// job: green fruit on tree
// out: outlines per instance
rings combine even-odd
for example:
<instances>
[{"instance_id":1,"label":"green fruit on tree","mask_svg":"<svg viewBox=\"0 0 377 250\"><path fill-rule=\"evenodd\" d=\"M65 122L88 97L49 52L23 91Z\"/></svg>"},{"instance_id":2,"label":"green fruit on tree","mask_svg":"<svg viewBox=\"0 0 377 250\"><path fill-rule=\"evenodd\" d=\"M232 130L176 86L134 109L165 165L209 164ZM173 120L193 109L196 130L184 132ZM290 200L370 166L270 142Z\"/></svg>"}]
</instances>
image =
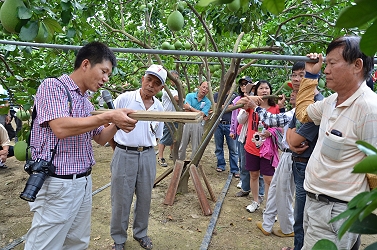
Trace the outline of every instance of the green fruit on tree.
<instances>
[{"instance_id":1,"label":"green fruit on tree","mask_svg":"<svg viewBox=\"0 0 377 250\"><path fill-rule=\"evenodd\" d=\"M291 91L293 89L288 85L292 83L288 80L286 81L285 82L283 86L285 90Z\"/></svg>"},{"instance_id":2,"label":"green fruit on tree","mask_svg":"<svg viewBox=\"0 0 377 250\"><path fill-rule=\"evenodd\" d=\"M25 141L18 141L14 146L13 151L14 149L14 155L17 160L21 161L25 161L26 159L26 152L28 145ZM28 156L30 159L31 154L30 149L28 149Z\"/></svg>"},{"instance_id":3,"label":"green fruit on tree","mask_svg":"<svg viewBox=\"0 0 377 250\"><path fill-rule=\"evenodd\" d=\"M30 113L27 111L21 109L16 112L16 117L22 121L28 121L30 118Z\"/></svg>"},{"instance_id":4,"label":"green fruit on tree","mask_svg":"<svg viewBox=\"0 0 377 250\"><path fill-rule=\"evenodd\" d=\"M187 7L187 3L184 1L180 1L179 4L183 6L185 9Z\"/></svg>"},{"instance_id":5,"label":"green fruit on tree","mask_svg":"<svg viewBox=\"0 0 377 250\"><path fill-rule=\"evenodd\" d=\"M147 6L143 4L144 5L140 5L139 10L144 12L145 10L146 12Z\"/></svg>"},{"instance_id":6,"label":"green fruit on tree","mask_svg":"<svg viewBox=\"0 0 377 250\"><path fill-rule=\"evenodd\" d=\"M323 79L319 79L318 84L319 87L321 88L325 88L325 84L326 85L324 80Z\"/></svg>"},{"instance_id":7,"label":"green fruit on tree","mask_svg":"<svg viewBox=\"0 0 377 250\"><path fill-rule=\"evenodd\" d=\"M214 73L215 72L215 68L214 65L209 65L209 69L211 73Z\"/></svg>"},{"instance_id":8,"label":"green fruit on tree","mask_svg":"<svg viewBox=\"0 0 377 250\"><path fill-rule=\"evenodd\" d=\"M205 46L206 44L206 39L207 38L203 37L200 43L201 43L202 46Z\"/></svg>"},{"instance_id":9,"label":"green fruit on tree","mask_svg":"<svg viewBox=\"0 0 377 250\"><path fill-rule=\"evenodd\" d=\"M169 50L175 50L175 46L173 45L169 45Z\"/></svg>"},{"instance_id":10,"label":"green fruit on tree","mask_svg":"<svg viewBox=\"0 0 377 250\"><path fill-rule=\"evenodd\" d=\"M247 41L242 41L241 45L242 44L244 46L248 46L249 44L249 42Z\"/></svg>"},{"instance_id":11,"label":"green fruit on tree","mask_svg":"<svg viewBox=\"0 0 377 250\"><path fill-rule=\"evenodd\" d=\"M163 94L161 90L160 92L159 92L154 96L157 98L161 100Z\"/></svg>"},{"instance_id":12,"label":"green fruit on tree","mask_svg":"<svg viewBox=\"0 0 377 250\"><path fill-rule=\"evenodd\" d=\"M190 50L191 49L191 45L190 42L186 41L184 45L184 47L186 50Z\"/></svg>"},{"instance_id":13,"label":"green fruit on tree","mask_svg":"<svg viewBox=\"0 0 377 250\"><path fill-rule=\"evenodd\" d=\"M241 6L240 0L234 0L234 1L228 4L227 3L227 7L230 11L235 12L239 10Z\"/></svg>"},{"instance_id":14,"label":"green fruit on tree","mask_svg":"<svg viewBox=\"0 0 377 250\"><path fill-rule=\"evenodd\" d=\"M22 21L18 18L18 7L26 7L23 1L21 0L5 0L5 1L1 7L0 12L0 21L6 31L7 30L9 32L14 33L16 32L16 28L18 24Z\"/></svg>"},{"instance_id":15,"label":"green fruit on tree","mask_svg":"<svg viewBox=\"0 0 377 250\"><path fill-rule=\"evenodd\" d=\"M166 41L162 43L161 48L164 50L169 50L170 46L170 43Z\"/></svg>"},{"instance_id":16,"label":"green fruit on tree","mask_svg":"<svg viewBox=\"0 0 377 250\"><path fill-rule=\"evenodd\" d=\"M221 65L217 64L215 65L214 66L215 70L220 70L221 69Z\"/></svg>"},{"instance_id":17,"label":"green fruit on tree","mask_svg":"<svg viewBox=\"0 0 377 250\"><path fill-rule=\"evenodd\" d=\"M178 3L177 6L177 10L181 12L183 12L185 8L182 4Z\"/></svg>"},{"instance_id":18,"label":"green fruit on tree","mask_svg":"<svg viewBox=\"0 0 377 250\"><path fill-rule=\"evenodd\" d=\"M182 13L178 11L173 11L169 16L167 20L167 24L170 30L174 31L178 31L181 30L184 24L184 19Z\"/></svg>"},{"instance_id":19,"label":"green fruit on tree","mask_svg":"<svg viewBox=\"0 0 377 250\"><path fill-rule=\"evenodd\" d=\"M148 3L147 6L150 10L153 6L152 3Z\"/></svg>"},{"instance_id":20,"label":"green fruit on tree","mask_svg":"<svg viewBox=\"0 0 377 250\"><path fill-rule=\"evenodd\" d=\"M180 49L183 47L182 43L180 41L176 41L174 44L175 49L179 50Z\"/></svg>"}]
</instances>

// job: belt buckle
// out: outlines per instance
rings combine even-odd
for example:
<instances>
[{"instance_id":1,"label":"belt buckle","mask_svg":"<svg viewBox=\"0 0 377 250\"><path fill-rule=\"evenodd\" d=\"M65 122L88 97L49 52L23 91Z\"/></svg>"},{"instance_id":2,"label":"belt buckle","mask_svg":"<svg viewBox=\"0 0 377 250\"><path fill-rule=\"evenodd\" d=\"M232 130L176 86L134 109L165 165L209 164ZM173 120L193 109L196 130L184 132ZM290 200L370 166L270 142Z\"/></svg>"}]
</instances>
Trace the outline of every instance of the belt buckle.
<instances>
[{"instance_id":1,"label":"belt buckle","mask_svg":"<svg viewBox=\"0 0 377 250\"><path fill-rule=\"evenodd\" d=\"M319 194L315 194L315 200L320 201L319 198Z\"/></svg>"},{"instance_id":2,"label":"belt buckle","mask_svg":"<svg viewBox=\"0 0 377 250\"><path fill-rule=\"evenodd\" d=\"M138 152L140 152L144 151L144 147L140 146L138 146L137 149Z\"/></svg>"}]
</instances>

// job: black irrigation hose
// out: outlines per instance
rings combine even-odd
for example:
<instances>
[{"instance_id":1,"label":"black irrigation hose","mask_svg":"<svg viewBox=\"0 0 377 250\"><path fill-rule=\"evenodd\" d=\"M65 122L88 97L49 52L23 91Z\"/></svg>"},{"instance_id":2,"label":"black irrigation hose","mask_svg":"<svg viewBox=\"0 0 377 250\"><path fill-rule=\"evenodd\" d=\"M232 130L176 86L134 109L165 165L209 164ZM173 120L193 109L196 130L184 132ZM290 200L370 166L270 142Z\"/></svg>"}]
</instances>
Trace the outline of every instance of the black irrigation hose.
<instances>
[{"instance_id":1,"label":"black irrigation hose","mask_svg":"<svg viewBox=\"0 0 377 250\"><path fill-rule=\"evenodd\" d=\"M10 250L12 249L23 242L26 238L26 234L13 241L9 244L3 248L0 249L1 250ZM110 186L111 186L111 182L103 186L92 192L92 196L93 196L102 191Z\"/></svg>"},{"instance_id":2,"label":"black irrigation hose","mask_svg":"<svg viewBox=\"0 0 377 250\"><path fill-rule=\"evenodd\" d=\"M233 175L234 174L230 173L226 182L218 199L216 203L215 208L213 213L205 235L203 239L202 243L200 247L200 250L207 250L213 234L214 229L216 225L220 211L226 195L229 189L229 188Z\"/></svg>"}]
</instances>

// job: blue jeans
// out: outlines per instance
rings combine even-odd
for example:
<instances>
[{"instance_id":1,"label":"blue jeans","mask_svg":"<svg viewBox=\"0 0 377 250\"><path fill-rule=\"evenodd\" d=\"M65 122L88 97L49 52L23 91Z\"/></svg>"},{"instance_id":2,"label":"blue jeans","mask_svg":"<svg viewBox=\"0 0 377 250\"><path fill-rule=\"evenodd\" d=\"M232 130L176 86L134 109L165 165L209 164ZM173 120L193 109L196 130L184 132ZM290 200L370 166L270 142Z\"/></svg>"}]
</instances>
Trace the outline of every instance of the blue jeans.
<instances>
[{"instance_id":1,"label":"blue jeans","mask_svg":"<svg viewBox=\"0 0 377 250\"><path fill-rule=\"evenodd\" d=\"M226 125L220 123L216 129L214 135L216 149L215 150L215 154L217 158L217 168L219 168L223 170L225 170L226 163L225 161L223 144L224 146L224 138L225 136L226 140L228 147L229 152L230 172L233 173L239 173L238 162L238 154L236 145L236 141L234 140L229 136L230 132L230 125Z\"/></svg>"},{"instance_id":2,"label":"blue jeans","mask_svg":"<svg viewBox=\"0 0 377 250\"><path fill-rule=\"evenodd\" d=\"M240 167L240 179L242 183L241 188L244 191L249 192L250 190L250 175L249 171L245 169L245 151L244 146L245 144L238 141L238 135L237 137L237 143L239 159ZM264 196L264 182L263 177L264 176L260 175L259 180L259 196Z\"/></svg>"},{"instance_id":3,"label":"blue jeans","mask_svg":"<svg viewBox=\"0 0 377 250\"><path fill-rule=\"evenodd\" d=\"M297 162L293 161L292 170L293 170L294 180L296 188L296 192L294 212L294 221L295 219L294 228L294 249L300 249L303 247L304 239L303 220L305 203L306 201L306 192L303 187L305 176L305 170L308 163Z\"/></svg>"}]
</instances>

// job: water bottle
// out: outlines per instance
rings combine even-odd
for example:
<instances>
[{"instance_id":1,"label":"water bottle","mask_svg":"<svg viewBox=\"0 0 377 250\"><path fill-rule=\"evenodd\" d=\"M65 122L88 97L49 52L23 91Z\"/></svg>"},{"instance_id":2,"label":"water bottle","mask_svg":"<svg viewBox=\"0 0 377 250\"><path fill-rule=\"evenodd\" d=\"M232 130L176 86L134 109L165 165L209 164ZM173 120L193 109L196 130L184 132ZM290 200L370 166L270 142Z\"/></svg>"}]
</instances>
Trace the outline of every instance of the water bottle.
<instances>
[{"instance_id":1,"label":"water bottle","mask_svg":"<svg viewBox=\"0 0 377 250\"><path fill-rule=\"evenodd\" d=\"M264 127L261 121L259 121L258 126L258 132L262 134L264 131L263 132L264 128Z\"/></svg>"}]
</instances>

